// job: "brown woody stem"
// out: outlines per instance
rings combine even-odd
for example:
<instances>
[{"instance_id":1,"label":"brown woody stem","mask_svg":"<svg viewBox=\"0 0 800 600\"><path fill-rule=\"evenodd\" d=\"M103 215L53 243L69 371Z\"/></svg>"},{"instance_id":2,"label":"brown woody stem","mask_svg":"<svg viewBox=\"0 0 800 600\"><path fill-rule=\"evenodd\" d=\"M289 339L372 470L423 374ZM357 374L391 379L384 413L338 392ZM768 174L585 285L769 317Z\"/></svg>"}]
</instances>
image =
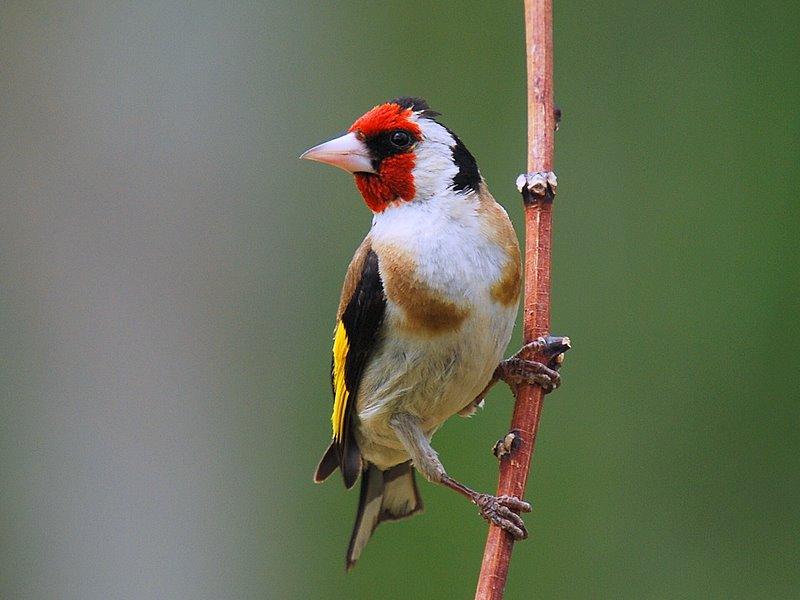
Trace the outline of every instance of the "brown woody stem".
<instances>
[{"instance_id":1,"label":"brown woody stem","mask_svg":"<svg viewBox=\"0 0 800 600\"><path fill-rule=\"evenodd\" d=\"M527 67L528 127L528 158L527 167L529 172L548 172L553 170L555 119L553 100L553 67L552 0L524 0ZM525 202L525 281L523 327L524 342L528 343L550 332L550 296L552 203L549 197L539 201ZM540 418L544 394L541 386L519 385L510 430L514 430L520 440L514 450L502 458L497 495L508 495L523 499ZM490 524L475 599L480 600L499 600L503 597L514 540L505 530ZM545 356L533 359L546 362Z\"/></svg>"}]
</instances>

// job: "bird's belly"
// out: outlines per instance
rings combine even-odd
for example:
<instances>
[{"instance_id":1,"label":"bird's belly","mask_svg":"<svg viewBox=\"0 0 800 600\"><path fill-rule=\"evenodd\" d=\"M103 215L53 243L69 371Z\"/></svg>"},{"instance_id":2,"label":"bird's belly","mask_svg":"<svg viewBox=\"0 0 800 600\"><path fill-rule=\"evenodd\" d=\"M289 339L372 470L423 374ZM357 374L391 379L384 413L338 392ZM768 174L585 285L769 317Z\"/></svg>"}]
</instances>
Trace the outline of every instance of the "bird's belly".
<instances>
[{"instance_id":1,"label":"bird's belly","mask_svg":"<svg viewBox=\"0 0 800 600\"><path fill-rule=\"evenodd\" d=\"M502 358L512 332L516 314L516 306L509 308L494 304L474 311L457 330L433 336L404 335L396 328L388 328L396 334L384 339L366 370L360 386L357 402L358 423L356 435L363 457L384 469L407 460L408 456L388 423L395 413L415 414L421 421L424 430L430 438L441 424L476 398L489 382L498 363ZM387 319L394 318L390 309Z\"/></svg>"}]
</instances>

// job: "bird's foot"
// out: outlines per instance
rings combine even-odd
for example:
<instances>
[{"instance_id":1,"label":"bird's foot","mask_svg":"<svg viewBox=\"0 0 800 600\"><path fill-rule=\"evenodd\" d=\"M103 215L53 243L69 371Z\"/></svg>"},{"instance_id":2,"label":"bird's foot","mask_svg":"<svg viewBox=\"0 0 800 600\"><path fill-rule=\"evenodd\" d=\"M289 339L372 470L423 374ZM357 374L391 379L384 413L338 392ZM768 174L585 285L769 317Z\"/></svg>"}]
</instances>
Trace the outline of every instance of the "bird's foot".
<instances>
[{"instance_id":1,"label":"bird's foot","mask_svg":"<svg viewBox=\"0 0 800 600\"><path fill-rule=\"evenodd\" d=\"M546 172L538 172L524 173L519 175L516 180L516 186L526 202L532 202L549 196L551 200L556 194L558 182L555 173L548 171Z\"/></svg>"},{"instance_id":2,"label":"bird's foot","mask_svg":"<svg viewBox=\"0 0 800 600\"><path fill-rule=\"evenodd\" d=\"M504 381L513 389L522 384L535 384L541 386L546 393L551 392L561 384L561 378L557 370L563 362L565 352L571 348L571 343L568 337L547 336L539 338L522 347L516 354L500 363L495 372L495 377ZM547 364L522 357L528 355L539 355L549 359Z\"/></svg>"},{"instance_id":3,"label":"bird's foot","mask_svg":"<svg viewBox=\"0 0 800 600\"><path fill-rule=\"evenodd\" d=\"M473 500L478 507L481 516L489 522L495 524L511 534L517 540L526 539L529 535L522 519L516 512L531 512L530 504L515 497L506 495L500 496L494 496L487 494L478 494Z\"/></svg>"},{"instance_id":4,"label":"bird's foot","mask_svg":"<svg viewBox=\"0 0 800 600\"><path fill-rule=\"evenodd\" d=\"M489 522L507 531L516 539L526 539L528 534L523 521L517 513L522 512L531 512L530 504L518 498L506 495L498 496L476 492L445 474L439 479L439 483L466 497L478 507L480 515Z\"/></svg>"}]
</instances>

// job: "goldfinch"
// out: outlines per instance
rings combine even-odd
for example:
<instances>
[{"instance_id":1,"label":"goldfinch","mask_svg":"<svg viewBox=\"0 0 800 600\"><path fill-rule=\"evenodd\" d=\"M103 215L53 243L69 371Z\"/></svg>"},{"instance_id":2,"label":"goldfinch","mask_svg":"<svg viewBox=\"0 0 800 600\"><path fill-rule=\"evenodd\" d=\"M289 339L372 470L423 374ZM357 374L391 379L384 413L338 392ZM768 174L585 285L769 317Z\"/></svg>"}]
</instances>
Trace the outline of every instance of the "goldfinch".
<instances>
[{"instance_id":1,"label":"goldfinch","mask_svg":"<svg viewBox=\"0 0 800 600\"><path fill-rule=\"evenodd\" d=\"M438 116L423 99L403 97L378 105L356 120L345 135L311 148L300 157L332 165L354 174L356 186L373 215L372 228L355 253L347 271L336 316L331 373L333 393L332 440L313 477L319 483L340 468L347 489L361 476L361 491L356 519L346 556L346 568L351 569L378 524L414 515L423 505L414 477L415 468L429 481L452 488L476 504L484 518L506 529L517 539L528 536L518 512L531 510L522 499L477 493L448 476L429 440L450 416L473 414L491 385L501 378L513 386L523 382L535 382L549 390L559 385L559 374L548 366L515 356L503 362L502 357L511 336L519 305L521 272L520 251L514 230L506 212L489 193L473 156L457 136L434 118ZM565 349L564 338L539 339L528 350L557 354Z\"/></svg>"}]
</instances>

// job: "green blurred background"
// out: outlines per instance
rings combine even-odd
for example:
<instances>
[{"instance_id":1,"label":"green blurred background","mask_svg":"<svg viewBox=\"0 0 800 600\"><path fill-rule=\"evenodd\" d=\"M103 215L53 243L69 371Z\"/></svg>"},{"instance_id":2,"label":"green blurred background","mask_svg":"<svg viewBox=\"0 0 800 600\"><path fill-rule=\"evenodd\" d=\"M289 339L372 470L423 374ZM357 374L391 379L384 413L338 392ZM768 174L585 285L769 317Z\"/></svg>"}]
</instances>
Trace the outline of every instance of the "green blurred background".
<instances>
[{"instance_id":1,"label":"green blurred background","mask_svg":"<svg viewBox=\"0 0 800 600\"><path fill-rule=\"evenodd\" d=\"M299 152L339 132L373 104L401 94L423 95L472 149L492 189L521 230L521 205L512 183L525 164L525 76L521 2L403 2L2 2L0 17L0 597L12 599L462 598L473 594L487 527L473 508L450 492L422 483L427 512L405 523L381 526L355 570L345 576L342 562L358 496L336 480L315 487L310 475L329 438L329 343L343 270L371 220L349 177L333 169L297 160ZM559 191L554 229L553 329L574 339L562 390L547 399L529 491L531 539L515 549L507 598L800 598L800 378L798 374L798 210L800 9L796 2L618 2L555 0L556 98L565 115L557 140ZM482 490L493 490L498 472L489 448L509 426L511 395L499 387L476 418L449 422L434 441L451 473Z\"/></svg>"}]
</instances>

